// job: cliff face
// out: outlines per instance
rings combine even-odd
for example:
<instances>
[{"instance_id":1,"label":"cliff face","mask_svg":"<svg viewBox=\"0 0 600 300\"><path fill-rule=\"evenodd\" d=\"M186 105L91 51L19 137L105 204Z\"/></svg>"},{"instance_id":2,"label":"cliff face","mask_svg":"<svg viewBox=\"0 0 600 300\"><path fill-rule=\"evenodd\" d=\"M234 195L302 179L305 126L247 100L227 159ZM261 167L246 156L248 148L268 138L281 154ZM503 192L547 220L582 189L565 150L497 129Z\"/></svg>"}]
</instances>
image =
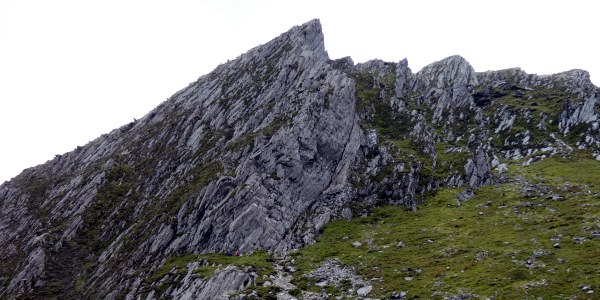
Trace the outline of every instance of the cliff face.
<instances>
[{"instance_id":1,"label":"cliff face","mask_svg":"<svg viewBox=\"0 0 600 300\"><path fill-rule=\"evenodd\" d=\"M504 160L527 158L525 164L578 149L589 149L600 158L600 139L596 101L599 89L591 84L587 72L576 70L549 76L529 75L518 69L478 73L460 56L452 56L412 73L406 60L394 63L375 60L356 65L348 58L330 60L324 48L323 34L318 19L297 27L223 65L184 88L141 119L106 134L84 146L24 172L0 186L0 257L4 263L0 271L0 296L10 298L63 296L69 298L137 298L141 295L212 298L252 283L247 271L232 268L208 279L186 277L186 284L158 291L152 277L168 257L183 253L212 253L234 248L244 253L259 249L283 252L312 242L324 224L333 219L366 215L374 205L388 203L417 208L424 195L442 186L478 187L500 181Z\"/></svg>"}]
</instances>

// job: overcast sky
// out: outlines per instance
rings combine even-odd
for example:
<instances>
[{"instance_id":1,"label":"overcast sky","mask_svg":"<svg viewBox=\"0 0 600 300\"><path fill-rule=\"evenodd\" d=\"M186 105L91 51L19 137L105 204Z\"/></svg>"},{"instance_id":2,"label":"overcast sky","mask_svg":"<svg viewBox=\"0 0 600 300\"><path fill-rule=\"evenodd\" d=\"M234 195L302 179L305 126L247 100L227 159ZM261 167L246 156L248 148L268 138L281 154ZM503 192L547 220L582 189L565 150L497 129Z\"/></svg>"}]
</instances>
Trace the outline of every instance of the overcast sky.
<instances>
[{"instance_id":1,"label":"overcast sky","mask_svg":"<svg viewBox=\"0 0 600 300\"><path fill-rule=\"evenodd\" d=\"M321 20L330 59L351 56L355 63L377 58L396 62L406 57L413 72L434 61L456 54L464 56L478 72L519 66L528 73L549 74L577 68L588 70L594 83L600 83L600 61L597 48L600 23L596 1L455 1L337 1L315 0L291 1L196 1L106 0L100 1L66 0L0 0L0 183L15 176L24 169L41 163L84 144L109 131L144 115L171 95L217 66L259 44L263 44L292 27L316 18Z\"/></svg>"}]
</instances>

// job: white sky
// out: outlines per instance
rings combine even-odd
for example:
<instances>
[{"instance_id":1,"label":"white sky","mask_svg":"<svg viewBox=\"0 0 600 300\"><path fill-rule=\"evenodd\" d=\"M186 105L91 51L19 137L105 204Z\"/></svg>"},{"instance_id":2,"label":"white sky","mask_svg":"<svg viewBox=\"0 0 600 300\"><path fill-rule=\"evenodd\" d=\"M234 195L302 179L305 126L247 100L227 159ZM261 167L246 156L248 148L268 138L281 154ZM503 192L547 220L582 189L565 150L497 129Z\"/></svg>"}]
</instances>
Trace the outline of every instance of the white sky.
<instances>
[{"instance_id":1,"label":"white sky","mask_svg":"<svg viewBox=\"0 0 600 300\"><path fill-rule=\"evenodd\" d=\"M423 1L338 1L316 0L290 1L227 1L77 0L0 0L0 183L15 176L24 169L42 163L144 115L171 95L218 65L268 41L292 27L318 17L321 21L330 58L351 56L355 63L377 58L396 62L406 57L413 72L434 61L456 54L464 56L478 72L519 66L529 73L548 74L578 68L588 70L597 86L600 81L600 61L597 48L600 23L597 1L576 0L550 1L521 0L515 1Z\"/></svg>"}]
</instances>

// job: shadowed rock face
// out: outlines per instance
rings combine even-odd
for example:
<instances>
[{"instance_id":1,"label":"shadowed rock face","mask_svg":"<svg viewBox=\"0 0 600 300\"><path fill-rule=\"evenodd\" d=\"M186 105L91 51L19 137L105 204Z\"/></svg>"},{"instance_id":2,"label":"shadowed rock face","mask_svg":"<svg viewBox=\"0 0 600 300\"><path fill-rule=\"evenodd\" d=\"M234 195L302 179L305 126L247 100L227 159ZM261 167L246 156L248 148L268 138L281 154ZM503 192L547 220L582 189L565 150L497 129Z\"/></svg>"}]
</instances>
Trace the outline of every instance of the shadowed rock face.
<instances>
[{"instance_id":1,"label":"shadowed rock face","mask_svg":"<svg viewBox=\"0 0 600 300\"><path fill-rule=\"evenodd\" d=\"M442 186L479 186L496 182L493 171L503 159L518 159L527 155L536 160L578 147L591 148L600 158L596 100L598 92L585 71L576 70L549 76L529 75L518 69L477 73L462 56L452 56L412 73L405 59L396 64L377 60L355 65L350 58L330 60L324 48L324 39L318 19L297 27L219 67L185 87L141 119L110 132L84 146L28 170L0 186L0 258L5 263L0 273L0 297L49 297L136 298L156 286L148 279L154 270L174 254L218 252L232 247L245 253L257 249L285 251L313 241L317 233L329 220L366 214L375 205L386 203L417 207L424 194ZM246 271L230 268L206 280L189 278L178 289L167 289L162 296L216 298L230 290L242 288L251 277Z\"/></svg>"}]
</instances>

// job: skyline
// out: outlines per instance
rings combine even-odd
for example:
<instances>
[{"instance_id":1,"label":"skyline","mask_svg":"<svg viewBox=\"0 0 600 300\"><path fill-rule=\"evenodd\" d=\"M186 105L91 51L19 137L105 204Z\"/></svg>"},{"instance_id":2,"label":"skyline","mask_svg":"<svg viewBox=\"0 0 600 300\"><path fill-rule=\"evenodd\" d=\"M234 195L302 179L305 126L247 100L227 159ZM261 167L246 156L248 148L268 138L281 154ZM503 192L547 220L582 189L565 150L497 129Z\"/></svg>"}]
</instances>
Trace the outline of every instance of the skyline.
<instances>
[{"instance_id":1,"label":"skyline","mask_svg":"<svg viewBox=\"0 0 600 300\"><path fill-rule=\"evenodd\" d=\"M462 55L478 72L518 67L531 74L551 74L576 69L588 70L596 86L600 78L600 63L592 46L595 28L600 28L600 22L594 15L596 4L574 0L568 5L560 1L498 2L494 5L471 1L404 1L375 1L365 4L359 1L306 1L299 3L287 1L173 1L166 5L158 1L142 1L87 3L70 0L48 2L0 0L0 130L4 147L0 147L0 183L17 175L24 169L35 166L87 143L103 134L142 117L173 94L218 66L260 44L264 44L294 26L318 18L322 23L326 48L331 59L349 56L357 63L378 59L395 62L406 58L414 74L426 65L452 55Z\"/></svg>"}]
</instances>

